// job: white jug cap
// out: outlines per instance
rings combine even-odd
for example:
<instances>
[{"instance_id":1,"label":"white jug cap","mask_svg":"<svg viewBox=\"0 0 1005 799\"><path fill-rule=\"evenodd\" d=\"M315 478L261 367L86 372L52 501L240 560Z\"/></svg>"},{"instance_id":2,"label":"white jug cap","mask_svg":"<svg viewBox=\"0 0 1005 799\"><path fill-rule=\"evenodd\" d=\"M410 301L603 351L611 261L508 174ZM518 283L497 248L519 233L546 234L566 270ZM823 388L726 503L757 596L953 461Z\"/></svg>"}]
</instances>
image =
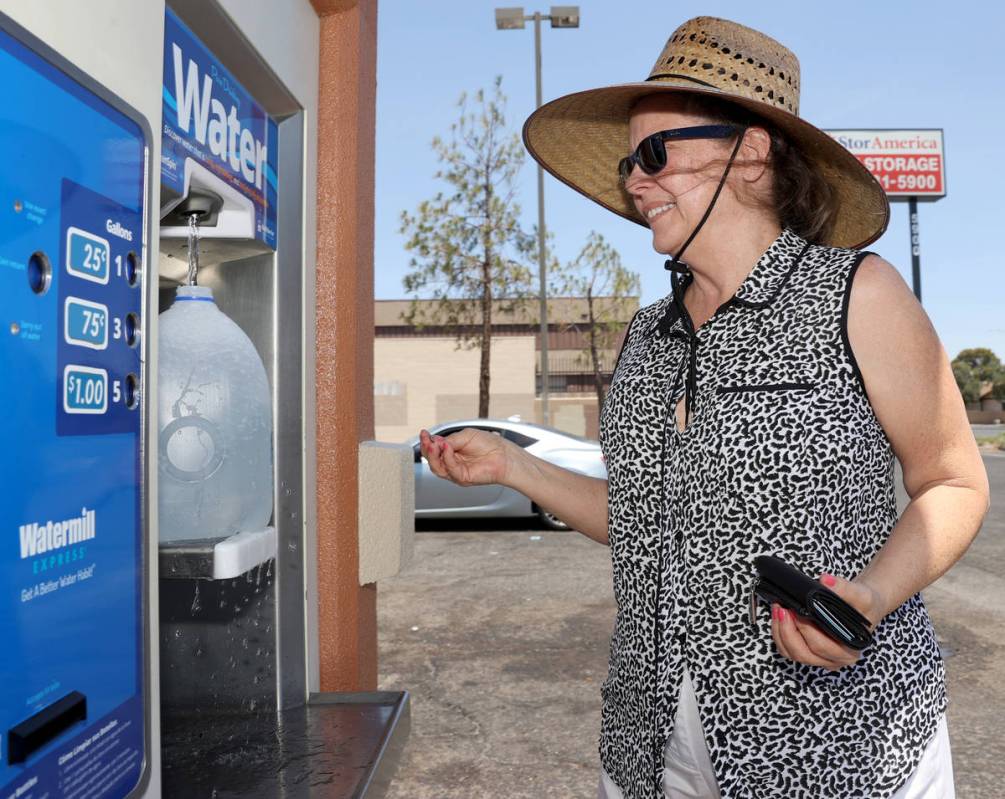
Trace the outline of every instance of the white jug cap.
<instances>
[{"instance_id":1,"label":"white jug cap","mask_svg":"<svg viewBox=\"0 0 1005 799\"><path fill-rule=\"evenodd\" d=\"M213 301L213 293L211 287L194 285L196 286L185 285L177 288L176 295L177 299L203 299Z\"/></svg>"}]
</instances>

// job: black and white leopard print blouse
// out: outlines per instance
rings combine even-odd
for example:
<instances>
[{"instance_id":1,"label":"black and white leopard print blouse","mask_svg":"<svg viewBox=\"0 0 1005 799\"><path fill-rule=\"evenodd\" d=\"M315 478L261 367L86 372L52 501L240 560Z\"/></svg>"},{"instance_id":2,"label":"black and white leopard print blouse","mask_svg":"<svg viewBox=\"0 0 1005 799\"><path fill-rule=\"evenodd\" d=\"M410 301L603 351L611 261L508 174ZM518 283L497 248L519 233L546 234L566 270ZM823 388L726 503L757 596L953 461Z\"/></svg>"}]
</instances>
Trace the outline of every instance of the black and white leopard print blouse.
<instances>
[{"instance_id":1,"label":"black and white leopard print blouse","mask_svg":"<svg viewBox=\"0 0 1005 799\"><path fill-rule=\"evenodd\" d=\"M601 764L629 799L660 797L664 747L670 739L684 664L692 676L706 742L723 799L880 799L893 795L914 770L947 705L944 663L920 592L883 619L857 663L834 672L788 660L777 651L771 636L770 606L760 602L754 627L748 618L754 556L772 553L813 576L826 571L852 579L882 547L897 520L892 448L871 406L847 337L847 310L852 278L866 252L811 245L787 228L769 247L737 290L693 335L677 302L693 276L688 273L668 296L637 311L624 342L600 419L600 439L609 474L609 532L617 615L610 645L609 673L602 686ZM673 410L686 391L692 412L686 427L679 431Z\"/></svg>"}]
</instances>

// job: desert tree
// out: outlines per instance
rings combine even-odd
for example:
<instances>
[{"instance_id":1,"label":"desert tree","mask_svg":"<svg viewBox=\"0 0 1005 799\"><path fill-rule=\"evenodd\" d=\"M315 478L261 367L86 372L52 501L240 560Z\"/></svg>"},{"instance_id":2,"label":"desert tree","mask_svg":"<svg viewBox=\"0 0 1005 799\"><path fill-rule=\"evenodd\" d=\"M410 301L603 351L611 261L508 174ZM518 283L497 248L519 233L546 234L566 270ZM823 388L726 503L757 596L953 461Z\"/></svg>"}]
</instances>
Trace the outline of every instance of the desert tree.
<instances>
[{"instance_id":1,"label":"desert tree","mask_svg":"<svg viewBox=\"0 0 1005 799\"><path fill-rule=\"evenodd\" d=\"M592 372L598 401L598 408L602 407L605 397L601 351L612 349L615 341L625 326L625 312L631 297L640 295L640 276L622 265L620 254L597 231L591 231L586 242L576 257L558 268L552 276L550 294L572 298L583 298L585 307L583 319L565 322L564 328L579 331L582 335L583 347L576 357L576 362Z\"/></svg>"},{"instance_id":2,"label":"desert tree","mask_svg":"<svg viewBox=\"0 0 1005 799\"><path fill-rule=\"evenodd\" d=\"M403 319L418 329L430 325L450 328L460 349L481 348L478 416L489 416L491 333L493 302L502 314L518 311L533 296L532 271L525 265L533 250L534 239L519 225L520 207L516 200L518 175L524 162L524 148L517 134L507 129L501 76L496 78L490 95L480 88L472 97L463 92L458 101L458 118L451 124L449 138L434 137L431 143L441 165L433 177L447 185L431 198L421 201L414 212L403 211L400 232L406 236L405 248L411 252L410 270L403 279L404 289L414 297ZM417 301L420 292L434 301L423 306Z\"/></svg>"}]
</instances>

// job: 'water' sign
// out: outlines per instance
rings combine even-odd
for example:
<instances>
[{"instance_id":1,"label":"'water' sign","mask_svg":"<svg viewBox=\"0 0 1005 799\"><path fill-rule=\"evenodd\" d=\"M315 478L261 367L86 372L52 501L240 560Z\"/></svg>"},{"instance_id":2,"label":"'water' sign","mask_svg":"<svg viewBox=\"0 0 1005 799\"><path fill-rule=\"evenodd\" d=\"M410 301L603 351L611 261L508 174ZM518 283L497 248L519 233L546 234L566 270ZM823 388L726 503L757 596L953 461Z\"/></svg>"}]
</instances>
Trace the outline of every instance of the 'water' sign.
<instances>
[{"instance_id":1,"label":"'water' sign","mask_svg":"<svg viewBox=\"0 0 1005 799\"><path fill-rule=\"evenodd\" d=\"M276 221L278 140L276 123L201 41L168 9L165 16L165 33L163 87L162 184L179 195L185 192L187 160L199 164L252 201L255 208L255 236L272 248L276 248Z\"/></svg>"}]
</instances>

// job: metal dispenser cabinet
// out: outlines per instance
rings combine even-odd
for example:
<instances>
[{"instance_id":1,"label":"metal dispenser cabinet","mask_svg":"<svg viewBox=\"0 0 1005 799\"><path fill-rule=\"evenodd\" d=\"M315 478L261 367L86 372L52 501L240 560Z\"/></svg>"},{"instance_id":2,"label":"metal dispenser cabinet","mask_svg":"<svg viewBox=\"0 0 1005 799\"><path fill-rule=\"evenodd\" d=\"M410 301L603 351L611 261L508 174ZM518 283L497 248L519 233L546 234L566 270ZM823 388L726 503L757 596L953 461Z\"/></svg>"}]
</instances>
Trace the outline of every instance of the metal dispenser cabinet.
<instances>
[{"instance_id":1,"label":"metal dispenser cabinet","mask_svg":"<svg viewBox=\"0 0 1005 799\"><path fill-rule=\"evenodd\" d=\"M0 470L0 517L4 530L0 552L0 664L0 797L123 796L141 794L150 774L150 688L146 609L147 568L144 435L147 346L144 335L150 132L142 116L0 14L0 152L4 161L0 176L0 364L7 408L0 418L0 435L7 449Z\"/></svg>"},{"instance_id":2,"label":"metal dispenser cabinet","mask_svg":"<svg viewBox=\"0 0 1005 799\"><path fill-rule=\"evenodd\" d=\"M333 796L377 795L407 730L407 697L398 692L308 695L309 637L305 629L305 570L312 562L305 553L303 464L306 456L303 422L304 360L304 111L246 41L208 3L180 2L169 6L165 20L161 177L159 286L161 311L169 306L179 287L191 281L192 221L198 226L198 286L211 289L216 304L249 336L264 366L272 397L273 452L272 517L256 529L207 530L195 525L190 537L160 542L160 683L162 703L162 777L166 794L206 797L224 785L234 796L308 795L314 783ZM159 464L172 457L172 436L199 435L200 446L182 468L201 475L220 464L219 449L198 418L167 418L177 392L191 389L187 379L168 386L161 370ZM208 492L198 501L208 503L226 500ZM170 478L162 468L159 489L163 493Z\"/></svg>"},{"instance_id":3,"label":"metal dispenser cabinet","mask_svg":"<svg viewBox=\"0 0 1005 799\"><path fill-rule=\"evenodd\" d=\"M275 403L273 465L276 479L265 488L274 509L272 522L253 530L192 528L183 538L160 543L161 692L167 726L177 719L180 729L200 724L194 717L235 711L274 710L305 701L302 612L278 620L281 593L302 608L302 449L299 411L301 384L301 274L302 119L293 106L266 109L252 91L282 96L281 86L244 86L175 10L168 8L165 17L159 288L161 312L173 303L177 288L193 281L211 290L215 303L252 341L264 366ZM207 508L230 500L215 494L210 473L231 457L204 420L199 388L162 379L159 427L161 491L167 481L205 483L196 500ZM198 271L190 273L191 224L198 228ZM280 629L289 639L290 673L282 673ZM284 553L277 566L277 542L282 537ZM196 9L195 22L211 27ZM257 80L270 81L264 69ZM285 147L288 163L279 164ZM183 449L197 447L195 457ZM165 775L173 766L167 757Z\"/></svg>"}]
</instances>

